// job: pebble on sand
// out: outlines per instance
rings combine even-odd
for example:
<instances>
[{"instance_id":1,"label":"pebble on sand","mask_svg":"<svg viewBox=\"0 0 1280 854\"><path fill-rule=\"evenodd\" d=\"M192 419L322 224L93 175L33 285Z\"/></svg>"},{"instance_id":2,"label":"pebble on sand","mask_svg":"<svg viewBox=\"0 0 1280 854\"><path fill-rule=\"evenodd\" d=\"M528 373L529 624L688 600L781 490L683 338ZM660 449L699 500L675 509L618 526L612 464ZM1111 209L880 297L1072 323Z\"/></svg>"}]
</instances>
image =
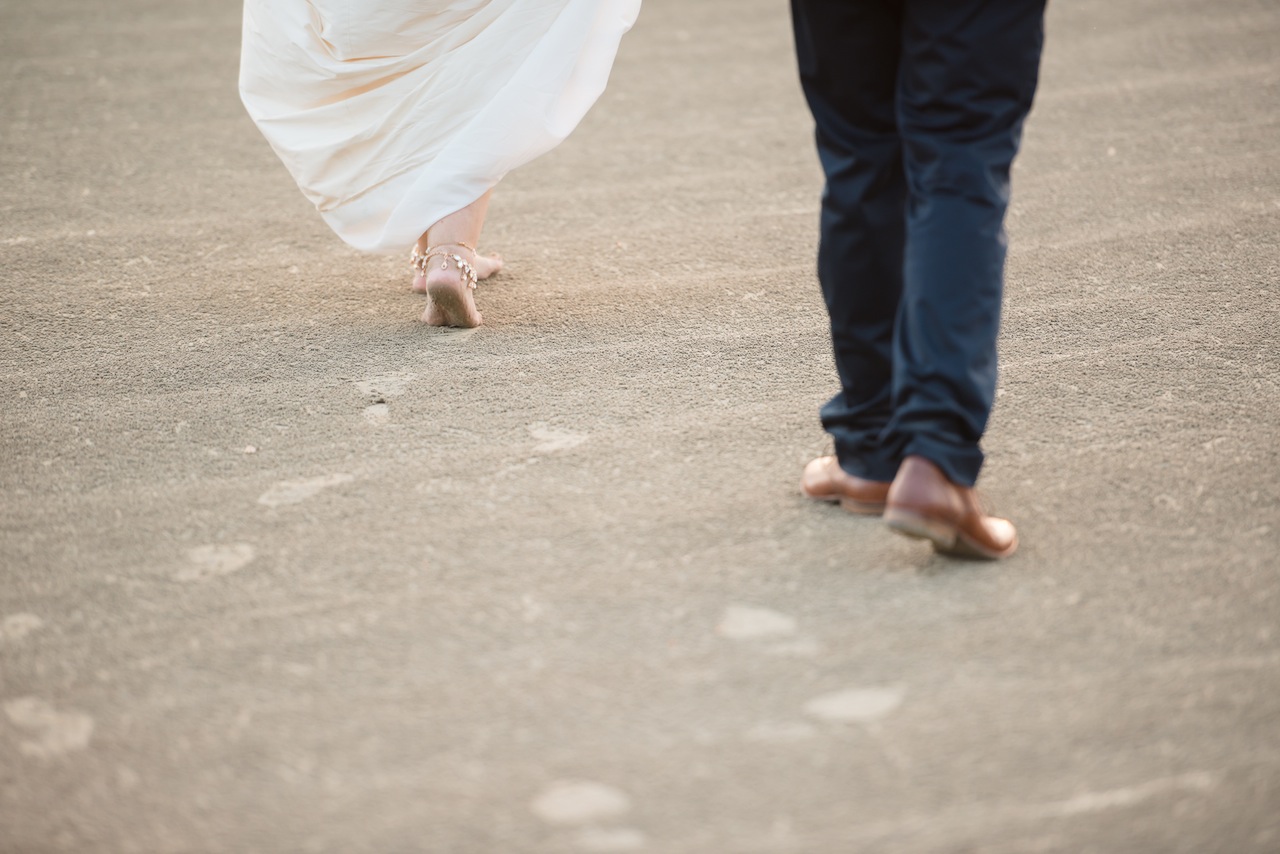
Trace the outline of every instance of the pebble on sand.
<instances>
[{"instance_id":1,"label":"pebble on sand","mask_svg":"<svg viewBox=\"0 0 1280 854\"><path fill-rule=\"evenodd\" d=\"M600 822L623 815L630 810L630 798L623 792L609 785L588 781L561 781L552 784L537 796L530 805L531 811L541 820L552 825L582 825Z\"/></svg>"}]
</instances>

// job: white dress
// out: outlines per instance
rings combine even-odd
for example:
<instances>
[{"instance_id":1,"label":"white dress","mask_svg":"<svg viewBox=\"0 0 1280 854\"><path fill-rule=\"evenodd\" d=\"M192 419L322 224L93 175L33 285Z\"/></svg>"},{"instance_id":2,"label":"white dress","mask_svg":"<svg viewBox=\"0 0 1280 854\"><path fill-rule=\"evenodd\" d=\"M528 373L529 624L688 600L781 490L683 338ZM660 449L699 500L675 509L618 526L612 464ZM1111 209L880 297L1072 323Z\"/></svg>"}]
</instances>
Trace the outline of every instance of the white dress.
<instances>
[{"instance_id":1,"label":"white dress","mask_svg":"<svg viewBox=\"0 0 1280 854\"><path fill-rule=\"evenodd\" d=\"M239 91L248 112L303 191L342 240L366 252L406 251L429 226L482 196L512 170L553 148L572 131L604 89L620 40L639 14L638 0L245 0Z\"/></svg>"}]
</instances>

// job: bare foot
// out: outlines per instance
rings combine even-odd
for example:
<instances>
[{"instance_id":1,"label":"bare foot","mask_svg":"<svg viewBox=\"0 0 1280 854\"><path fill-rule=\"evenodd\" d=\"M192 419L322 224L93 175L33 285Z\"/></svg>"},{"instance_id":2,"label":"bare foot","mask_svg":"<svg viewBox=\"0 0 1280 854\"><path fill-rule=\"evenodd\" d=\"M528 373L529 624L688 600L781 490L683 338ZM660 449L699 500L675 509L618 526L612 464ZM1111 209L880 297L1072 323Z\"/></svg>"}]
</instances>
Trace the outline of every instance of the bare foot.
<instances>
[{"instance_id":1,"label":"bare foot","mask_svg":"<svg viewBox=\"0 0 1280 854\"><path fill-rule=\"evenodd\" d=\"M493 192L492 188L467 206L446 216L432 225L419 237L414 253L416 273L412 290L428 294L428 305L421 319L427 324L438 326L476 327L483 321L474 301L474 291L477 281L486 279L503 269L503 259L498 255L482 256L474 249L480 236L489 201Z\"/></svg>"},{"instance_id":2,"label":"bare foot","mask_svg":"<svg viewBox=\"0 0 1280 854\"><path fill-rule=\"evenodd\" d=\"M414 289L427 293L428 303L421 320L429 325L470 328L479 326L483 319L475 304L474 293L476 282L482 277L480 268L481 256L462 244L442 244L434 248L424 265L425 269L419 272L415 278ZM486 277L500 269L502 259L485 258Z\"/></svg>"}]
</instances>

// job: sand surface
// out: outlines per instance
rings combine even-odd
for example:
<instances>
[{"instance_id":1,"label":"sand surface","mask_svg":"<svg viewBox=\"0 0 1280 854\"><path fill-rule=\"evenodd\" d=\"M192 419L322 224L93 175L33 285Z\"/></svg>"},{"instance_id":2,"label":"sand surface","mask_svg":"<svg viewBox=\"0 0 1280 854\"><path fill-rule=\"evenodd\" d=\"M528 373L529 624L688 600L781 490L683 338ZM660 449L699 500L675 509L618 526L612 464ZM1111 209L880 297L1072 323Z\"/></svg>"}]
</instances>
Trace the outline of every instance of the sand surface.
<instances>
[{"instance_id":1,"label":"sand surface","mask_svg":"<svg viewBox=\"0 0 1280 854\"><path fill-rule=\"evenodd\" d=\"M0 852L18 852L912 852L1276 852L1280 846L1280 10L1273 0L1076 0L1051 4L1042 86L1015 176L1000 396L986 443L985 492L1021 526L1022 552L998 566L956 562L798 493L802 464L829 448L815 412L835 386L814 263L820 178L793 61L785 3L762 0L650 0L623 45L610 89L570 142L506 180L495 199L486 240L511 266L479 292L485 327L449 333L420 326L404 258L361 257L328 233L244 114L237 97L238 3L0 1Z\"/></svg>"}]
</instances>

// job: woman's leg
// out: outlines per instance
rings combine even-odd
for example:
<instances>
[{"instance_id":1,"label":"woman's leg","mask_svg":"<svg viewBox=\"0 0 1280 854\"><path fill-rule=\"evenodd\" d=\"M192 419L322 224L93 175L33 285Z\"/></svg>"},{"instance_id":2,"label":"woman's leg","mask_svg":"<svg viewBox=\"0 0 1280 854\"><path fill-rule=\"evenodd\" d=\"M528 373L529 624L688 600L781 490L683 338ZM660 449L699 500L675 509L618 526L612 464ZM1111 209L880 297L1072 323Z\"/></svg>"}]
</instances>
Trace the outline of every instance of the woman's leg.
<instances>
[{"instance_id":1,"label":"woman's leg","mask_svg":"<svg viewBox=\"0 0 1280 854\"><path fill-rule=\"evenodd\" d=\"M473 266L477 279L482 280L502 270L503 262L499 255L481 256L474 249L478 244L489 202L494 191L490 190L466 207L437 221L420 237L415 249L424 254L430 249L441 248L458 255ZM412 289L428 294L429 302L422 318L429 325L471 327L478 326L483 320L475 305L473 293L456 263L443 262L437 255L427 266L424 274L415 275Z\"/></svg>"}]
</instances>

